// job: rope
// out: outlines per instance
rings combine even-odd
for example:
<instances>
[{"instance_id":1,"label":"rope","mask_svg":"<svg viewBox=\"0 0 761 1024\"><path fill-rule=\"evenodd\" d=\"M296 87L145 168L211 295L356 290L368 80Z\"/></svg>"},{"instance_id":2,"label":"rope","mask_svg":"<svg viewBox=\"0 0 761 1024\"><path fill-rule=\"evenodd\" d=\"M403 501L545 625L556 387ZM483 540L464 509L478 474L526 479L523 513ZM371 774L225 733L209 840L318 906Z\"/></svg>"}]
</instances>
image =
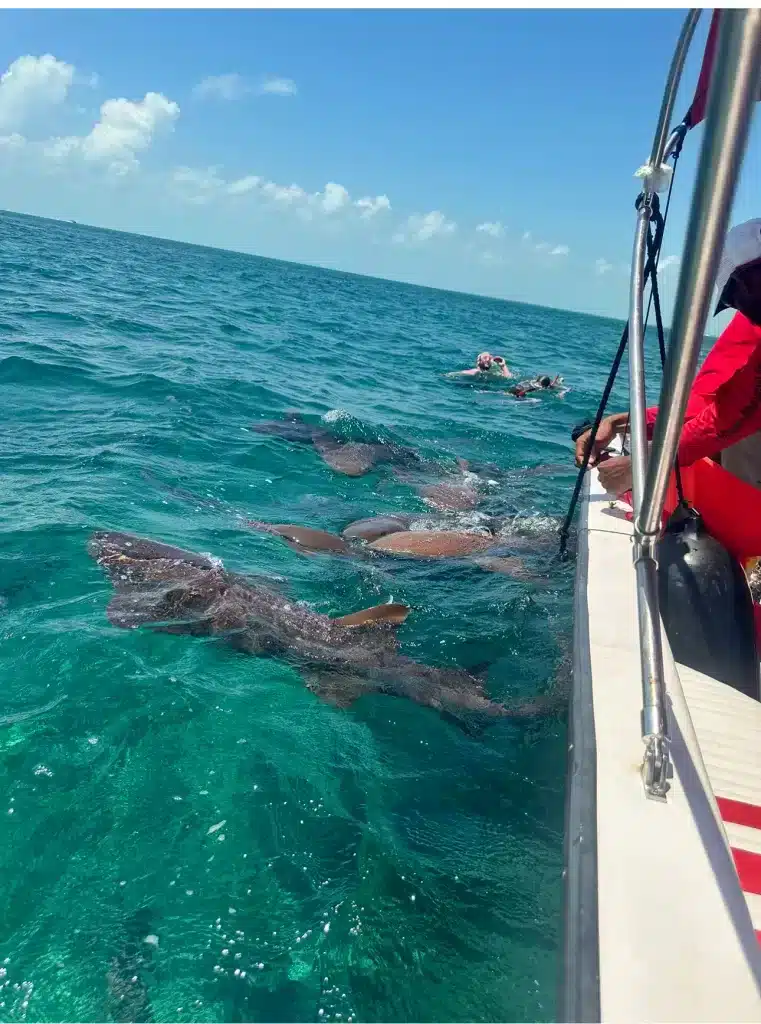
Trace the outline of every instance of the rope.
<instances>
[{"instance_id":1,"label":"rope","mask_svg":"<svg viewBox=\"0 0 761 1024\"><path fill-rule=\"evenodd\" d=\"M644 275L644 285L651 279L651 289L645 319L645 330L648 324L651 307L655 306L662 365L665 361L665 343L657 281L657 266L672 195L677 164L688 127L683 123L673 154L673 168L664 211L662 217L657 193L653 195L653 217L648 235L648 251ZM571 526L596 437L608 403L628 341L629 333L629 323L627 319L596 414L582 465L579 470L567 514L559 530L559 555L561 559L567 557L567 547ZM684 501L680 476L677 469L677 484L680 501ZM637 207L644 200L642 193L637 200ZM651 236L653 224L655 229Z\"/></svg>"}]
</instances>

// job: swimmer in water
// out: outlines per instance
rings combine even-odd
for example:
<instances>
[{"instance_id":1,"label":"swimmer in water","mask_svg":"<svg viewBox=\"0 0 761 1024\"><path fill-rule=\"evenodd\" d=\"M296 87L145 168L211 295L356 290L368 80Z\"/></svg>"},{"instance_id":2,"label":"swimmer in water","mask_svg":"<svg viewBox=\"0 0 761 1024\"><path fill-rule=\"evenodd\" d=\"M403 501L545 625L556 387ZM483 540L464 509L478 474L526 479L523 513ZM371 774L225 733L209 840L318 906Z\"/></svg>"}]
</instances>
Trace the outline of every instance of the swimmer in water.
<instances>
[{"instance_id":1,"label":"swimmer in water","mask_svg":"<svg viewBox=\"0 0 761 1024\"><path fill-rule=\"evenodd\" d=\"M534 391L539 391L560 389L563 384L563 379L559 374L553 379L546 375L542 375L533 379L522 382L508 389L508 393L516 397L521 398Z\"/></svg>"},{"instance_id":2,"label":"swimmer in water","mask_svg":"<svg viewBox=\"0 0 761 1024\"><path fill-rule=\"evenodd\" d=\"M503 357L499 356L493 356L488 352L483 352L478 355L475 367L466 370L456 371L446 374L447 377L488 375L489 377L510 378L514 375L509 370Z\"/></svg>"}]
</instances>

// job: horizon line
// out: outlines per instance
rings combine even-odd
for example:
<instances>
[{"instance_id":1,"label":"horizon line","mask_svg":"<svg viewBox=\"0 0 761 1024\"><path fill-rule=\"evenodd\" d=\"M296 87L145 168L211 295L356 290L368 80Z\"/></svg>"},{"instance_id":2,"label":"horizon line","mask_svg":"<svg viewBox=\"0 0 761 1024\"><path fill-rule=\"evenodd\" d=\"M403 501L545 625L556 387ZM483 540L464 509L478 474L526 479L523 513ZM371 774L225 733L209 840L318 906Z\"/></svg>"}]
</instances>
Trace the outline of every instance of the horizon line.
<instances>
[{"instance_id":1,"label":"horizon line","mask_svg":"<svg viewBox=\"0 0 761 1024\"><path fill-rule=\"evenodd\" d=\"M71 226L133 237L165 242L218 252L229 253L283 264L296 267L304 267L347 276L384 282L412 288L421 288L445 294L459 295L531 308L594 318L622 325L627 321L614 316L532 302L484 293L424 284L407 280L348 270L322 264L262 255L251 251L189 241L167 235L155 235L92 224L68 218L44 216L23 211L1 208L0 214Z\"/></svg>"}]
</instances>

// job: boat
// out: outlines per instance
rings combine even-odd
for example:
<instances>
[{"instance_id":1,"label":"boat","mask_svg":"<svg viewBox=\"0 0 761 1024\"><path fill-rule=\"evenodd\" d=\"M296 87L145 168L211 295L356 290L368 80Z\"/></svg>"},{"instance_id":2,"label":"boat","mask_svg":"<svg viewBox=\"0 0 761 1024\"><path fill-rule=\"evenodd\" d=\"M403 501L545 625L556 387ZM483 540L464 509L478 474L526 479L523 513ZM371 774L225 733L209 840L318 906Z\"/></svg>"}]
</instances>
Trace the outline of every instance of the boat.
<instances>
[{"instance_id":1,"label":"boat","mask_svg":"<svg viewBox=\"0 0 761 1024\"><path fill-rule=\"evenodd\" d=\"M616 502L601 487L596 469L584 467L577 483L578 533L574 607L574 666L570 703L564 875L564 932L558 1014L559 1021L672 1022L761 1021L761 703L758 641L745 616L751 597L731 543L734 517L740 515L718 466L701 466L676 478L675 459L687 400L704 338L717 269L761 80L761 10L724 9L714 11L694 99L687 116L672 129L676 94L701 11L688 11L670 68L649 160L641 170L630 291L629 320L617 358L628 345L632 492ZM670 195L674 164L691 129L701 122L704 128L662 382L658 416L649 453L645 425L645 295L655 286L662 217L659 196ZM690 535L724 553L738 599L700 597L700 569L686 557ZM750 680L739 685L731 663L738 644L750 651ZM717 540L700 516L710 503L731 541ZM718 662L701 656L711 630L718 631ZM672 601L674 580L689 598Z\"/></svg>"}]
</instances>

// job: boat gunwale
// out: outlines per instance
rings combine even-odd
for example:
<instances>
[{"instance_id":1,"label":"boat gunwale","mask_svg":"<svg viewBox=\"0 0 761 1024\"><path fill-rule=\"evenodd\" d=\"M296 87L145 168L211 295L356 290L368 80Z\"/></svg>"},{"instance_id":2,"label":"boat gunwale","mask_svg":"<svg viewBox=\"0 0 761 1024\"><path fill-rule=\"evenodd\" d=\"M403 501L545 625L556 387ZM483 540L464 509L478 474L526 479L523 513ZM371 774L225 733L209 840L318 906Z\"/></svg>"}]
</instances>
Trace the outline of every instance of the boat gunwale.
<instances>
[{"instance_id":1,"label":"boat gunwale","mask_svg":"<svg viewBox=\"0 0 761 1024\"><path fill-rule=\"evenodd\" d=\"M568 728L568 769L566 791L564 841L564 904L562 977L560 983L557 1019L568 1023L601 1021L601 1007L599 949L597 838L597 755L588 610L586 606L589 536L588 532L590 477L588 474L583 487L578 530L578 545L574 599L574 637L573 678L569 703Z\"/></svg>"}]
</instances>

